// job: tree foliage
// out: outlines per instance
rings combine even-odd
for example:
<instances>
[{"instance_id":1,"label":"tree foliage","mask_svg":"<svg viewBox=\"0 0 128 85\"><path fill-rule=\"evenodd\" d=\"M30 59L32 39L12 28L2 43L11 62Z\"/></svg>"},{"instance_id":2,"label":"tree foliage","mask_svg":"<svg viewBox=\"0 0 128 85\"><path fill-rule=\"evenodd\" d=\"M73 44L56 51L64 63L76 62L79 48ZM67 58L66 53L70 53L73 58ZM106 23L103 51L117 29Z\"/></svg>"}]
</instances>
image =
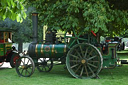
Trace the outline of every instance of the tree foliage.
<instances>
[{"instance_id":1,"label":"tree foliage","mask_svg":"<svg viewBox=\"0 0 128 85\"><path fill-rule=\"evenodd\" d=\"M111 33L108 35L114 35L123 36L127 33L128 23L128 7L127 3L128 5L128 0L106 0L109 1L109 4L111 11L109 14L111 15L109 15L111 20L108 27L109 28L108 31L109 32Z\"/></svg>"},{"instance_id":2,"label":"tree foliage","mask_svg":"<svg viewBox=\"0 0 128 85\"><path fill-rule=\"evenodd\" d=\"M13 20L17 20L18 22L22 22L24 17L25 19L26 17L26 15L24 7L24 0L1 0L0 3L0 20L5 20L3 19L9 18Z\"/></svg>"},{"instance_id":3,"label":"tree foliage","mask_svg":"<svg viewBox=\"0 0 128 85\"><path fill-rule=\"evenodd\" d=\"M3 28L7 28L12 30L13 32L13 42L17 43L24 42L30 42L31 40L30 35L31 37L32 31L32 29L31 20L27 19L22 22L22 24L16 21L13 21L7 18L3 21L0 21L0 27Z\"/></svg>"},{"instance_id":4,"label":"tree foliage","mask_svg":"<svg viewBox=\"0 0 128 85\"><path fill-rule=\"evenodd\" d=\"M123 33L125 31L128 24L128 14L127 9L119 8L119 6L112 2L120 3L119 0L118 1L118 2L115 0L31 0L31 3L28 4L30 4L34 7L35 7L37 12L39 13L39 17L40 23L45 24L46 24L50 27L54 28L55 29L59 29L63 30L72 29L83 30L92 30L97 33L100 33L100 35L107 35L111 36Z\"/></svg>"}]
</instances>

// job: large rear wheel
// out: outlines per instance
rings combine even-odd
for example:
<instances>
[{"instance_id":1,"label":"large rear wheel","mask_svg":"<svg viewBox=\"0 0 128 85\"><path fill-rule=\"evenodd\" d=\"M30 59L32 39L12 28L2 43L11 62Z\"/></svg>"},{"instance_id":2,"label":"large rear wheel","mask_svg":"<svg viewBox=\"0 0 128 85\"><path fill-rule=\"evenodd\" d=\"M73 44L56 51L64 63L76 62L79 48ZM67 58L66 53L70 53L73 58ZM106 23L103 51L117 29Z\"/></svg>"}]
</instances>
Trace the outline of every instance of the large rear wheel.
<instances>
[{"instance_id":1,"label":"large rear wheel","mask_svg":"<svg viewBox=\"0 0 128 85\"><path fill-rule=\"evenodd\" d=\"M99 50L94 46L90 44L85 43L83 44L77 44L70 49L67 55L66 60L66 65L68 70L73 77L78 78L83 78L81 79L89 78L93 78L98 76L98 74L100 71L102 67L103 61L102 56Z\"/></svg>"}]
</instances>

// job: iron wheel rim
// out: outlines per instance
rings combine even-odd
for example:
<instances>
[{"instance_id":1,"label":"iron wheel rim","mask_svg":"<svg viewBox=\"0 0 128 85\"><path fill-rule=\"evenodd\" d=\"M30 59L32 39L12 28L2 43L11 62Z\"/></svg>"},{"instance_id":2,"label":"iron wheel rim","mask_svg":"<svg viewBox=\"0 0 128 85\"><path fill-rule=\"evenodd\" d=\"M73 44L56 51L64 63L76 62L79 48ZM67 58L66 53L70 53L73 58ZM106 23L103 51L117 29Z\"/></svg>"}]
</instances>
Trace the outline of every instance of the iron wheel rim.
<instances>
[{"instance_id":1,"label":"iron wheel rim","mask_svg":"<svg viewBox=\"0 0 128 85\"><path fill-rule=\"evenodd\" d=\"M28 77L29 77L34 73L35 69L35 65L32 59L33 58L27 57L23 56L25 57L20 57L16 62L16 71L19 76Z\"/></svg>"},{"instance_id":2,"label":"iron wheel rim","mask_svg":"<svg viewBox=\"0 0 128 85\"><path fill-rule=\"evenodd\" d=\"M103 61L102 56L99 50L94 46L90 44L85 43L83 44L78 44L72 47L69 51L66 58L66 65L69 72L73 77L78 78L84 79L88 78L92 78L96 77L102 68ZM93 50L91 54L88 53L92 50L89 49L93 49L94 51ZM95 57L95 53L97 54ZM77 52L76 50L77 48Z\"/></svg>"},{"instance_id":3,"label":"iron wheel rim","mask_svg":"<svg viewBox=\"0 0 128 85\"><path fill-rule=\"evenodd\" d=\"M50 58L39 58L38 60L38 64L37 69L41 72L47 72L51 71L51 70L53 67L53 60Z\"/></svg>"}]
</instances>

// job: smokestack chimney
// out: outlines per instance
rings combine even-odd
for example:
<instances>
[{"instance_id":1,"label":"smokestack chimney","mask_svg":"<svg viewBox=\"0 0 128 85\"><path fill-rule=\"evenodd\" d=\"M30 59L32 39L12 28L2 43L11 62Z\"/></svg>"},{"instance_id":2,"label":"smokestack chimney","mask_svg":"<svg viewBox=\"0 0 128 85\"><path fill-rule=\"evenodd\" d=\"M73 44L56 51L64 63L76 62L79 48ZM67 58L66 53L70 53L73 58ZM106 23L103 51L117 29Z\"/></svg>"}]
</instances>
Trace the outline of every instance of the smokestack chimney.
<instances>
[{"instance_id":1,"label":"smokestack chimney","mask_svg":"<svg viewBox=\"0 0 128 85\"><path fill-rule=\"evenodd\" d=\"M38 13L32 13L32 17L33 29L33 43L37 43L38 41Z\"/></svg>"}]
</instances>

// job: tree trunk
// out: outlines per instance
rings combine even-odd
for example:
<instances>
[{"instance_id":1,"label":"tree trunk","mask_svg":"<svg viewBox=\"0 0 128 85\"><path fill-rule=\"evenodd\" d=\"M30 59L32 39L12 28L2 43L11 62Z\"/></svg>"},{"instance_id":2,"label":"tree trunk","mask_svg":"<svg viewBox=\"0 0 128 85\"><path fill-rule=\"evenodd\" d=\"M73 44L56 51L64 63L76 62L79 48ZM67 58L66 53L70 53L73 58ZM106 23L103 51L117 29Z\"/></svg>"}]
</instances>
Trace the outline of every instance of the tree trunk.
<instances>
[{"instance_id":1,"label":"tree trunk","mask_svg":"<svg viewBox=\"0 0 128 85\"><path fill-rule=\"evenodd\" d=\"M101 34L97 33L97 42L100 43L100 35Z\"/></svg>"},{"instance_id":2,"label":"tree trunk","mask_svg":"<svg viewBox=\"0 0 128 85\"><path fill-rule=\"evenodd\" d=\"M23 52L23 42L19 42L18 45L18 50L19 52Z\"/></svg>"}]
</instances>

